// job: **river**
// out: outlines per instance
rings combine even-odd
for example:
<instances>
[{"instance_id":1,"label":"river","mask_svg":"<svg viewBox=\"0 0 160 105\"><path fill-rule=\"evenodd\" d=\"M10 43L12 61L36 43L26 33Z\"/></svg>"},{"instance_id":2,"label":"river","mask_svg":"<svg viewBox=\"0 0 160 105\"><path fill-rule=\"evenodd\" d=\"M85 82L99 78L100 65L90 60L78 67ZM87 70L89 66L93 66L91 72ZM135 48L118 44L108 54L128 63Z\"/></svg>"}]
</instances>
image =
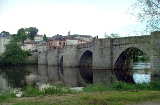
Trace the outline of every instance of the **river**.
<instances>
[{"instance_id":1,"label":"river","mask_svg":"<svg viewBox=\"0 0 160 105\"><path fill-rule=\"evenodd\" d=\"M31 85L29 84L35 85L39 85L48 83L53 84L64 84L68 86L79 86L81 82L82 84L83 82L82 78L79 77L79 72L78 68L65 68L65 70L61 71L58 67L50 66L39 65L39 66L32 65L28 65L26 66L10 67L6 67L0 68L0 90L7 90L10 88L20 88L26 85Z\"/></svg>"},{"instance_id":2,"label":"river","mask_svg":"<svg viewBox=\"0 0 160 105\"><path fill-rule=\"evenodd\" d=\"M25 66L19 66L1 67L0 70L0 90L7 90L11 88L19 88L23 87L27 85L40 85L48 83L53 84L63 84L67 86L71 86L73 87L78 86L82 86L86 85L86 82L87 82L92 83L93 81L93 74L89 71L91 70L87 70L80 72L80 68L61 68L53 66L37 65L27 65ZM133 78L136 84L137 83L146 83L150 82L151 77L150 73L143 70L137 70L137 65L133 67L136 70L133 70ZM87 80L85 81L84 77Z\"/></svg>"}]
</instances>

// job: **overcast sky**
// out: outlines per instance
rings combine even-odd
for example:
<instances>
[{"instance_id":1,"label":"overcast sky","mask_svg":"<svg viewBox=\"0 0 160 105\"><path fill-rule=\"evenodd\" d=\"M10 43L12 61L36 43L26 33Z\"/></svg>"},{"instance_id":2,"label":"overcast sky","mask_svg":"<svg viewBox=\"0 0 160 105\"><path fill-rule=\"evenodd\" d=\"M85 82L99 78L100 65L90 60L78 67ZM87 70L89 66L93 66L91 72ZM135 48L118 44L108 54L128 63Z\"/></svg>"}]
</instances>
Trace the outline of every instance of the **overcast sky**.
<instances>
[{"instance_id":1,"label":"overcast sky","mask_svg":"<svg viewBox=\"0 0 160 105\"><path fill-rule=\"evenodd\" d=\"M39 30L39 34L47 34L47 36L49 36L57 34L67 35L67 31L71 31L71 34L77 34L94 35L92 36L98 35L103 38L105 31L107 34L114 33L118 33L122 35L123 36L130 35L134 35L139 33L139 31L143 29L143 26L138 23L136 19L128 13L128 8L132 5L134 0L0 0L0 32L4 30L7 31L11 33L16 33L19 28L26 27L37 27Z\"/></svg>"}]
</instances>

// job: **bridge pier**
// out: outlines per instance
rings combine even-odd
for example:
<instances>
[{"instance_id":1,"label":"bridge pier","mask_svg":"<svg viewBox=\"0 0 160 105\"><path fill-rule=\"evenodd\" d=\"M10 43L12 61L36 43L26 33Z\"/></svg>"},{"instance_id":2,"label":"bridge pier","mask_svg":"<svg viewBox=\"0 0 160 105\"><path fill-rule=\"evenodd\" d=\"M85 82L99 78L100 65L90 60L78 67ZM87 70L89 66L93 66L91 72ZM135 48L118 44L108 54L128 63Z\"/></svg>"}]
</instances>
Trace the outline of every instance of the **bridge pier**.
<instances>
[{"instance_id":1,"label":"bridge pier","mask_svg":"<svg viewBox=\"0 0 160 105\"><path fill-rule=\"evenodd\" d=\"M95 41L95 46L93 50L94 54L93 52L93 65L92 63L93 67L93 83L100 83L111 84L113 81L114 74L113 73L113 66L112 62L113 64L112 47L112 39L100 39Z\"/></svg>"},{"instance_id":2,"label":"bridge pier","mask_svg":"<svg viewBox=\"0 0 160 105\"><path fill-rule=\"evenodd\" d=\"M152 48L151 53L151 62L152 76L152 81L156 81L160 80L160 32L152 32L151 35L151 39L152 37L151 42L151 50Z\"/></svg>"},{"instance_id":3,"label":"bridge pier","mask_svg":"<svg viewBox=\"0 0 160 105\"><path fill-rule=\"evenodd\" d=\"M88 73L89 71L86 72L91 75L93 71L93 83L100 83L100 82L104 83L109 84L117 80L113 69L115 69L116 63L119 58L120 57L122 59L117 63L121 63L121 61L122 60L124 64L130 57L135 55L136 57L136 53L129 53L139 50L145 53L150 57L151 67L152 80L160 80L160 32L154 32L150 34L152 35L141 36L137 36L122 38L118 38L110 39L112 38L101 39L97 39L93 41L89 47L73 46L66 46L65 48L61 49L53 49L47 52L41 53L39 56L38 60L38 64L57 66L61 65L61 67L65 67L63 68L69 67L73 68L82 66L87 67L92 69L91 73ZM120 70L118 68L116 74L123 72L124 72L128 73L122 68L124 70ZM70 75L70 71L64 71L64 73L68 76ZM72 71L74 75L76 75L76 71ZM125 54L122 58L121 56L122 56L123 52ZM125 64L121 66L128 65L126 64ZM126 58L127 53L128 57ZM137 50L132 50L135 49ZM85 59L80 59L83 58ZM84 68L82 71L83 72Z\"/></svg>"},{"instance_id":4,"label":"bridge pier","mask_svg":"<svg viewBox=\"0 0 160 105\"><path fill-rule=\"evenodd\" d=\"M38 57L38 65L47 65L48 64L47 59L47 52L43 52L39 54Z\"/></svg>"}]
</instances>

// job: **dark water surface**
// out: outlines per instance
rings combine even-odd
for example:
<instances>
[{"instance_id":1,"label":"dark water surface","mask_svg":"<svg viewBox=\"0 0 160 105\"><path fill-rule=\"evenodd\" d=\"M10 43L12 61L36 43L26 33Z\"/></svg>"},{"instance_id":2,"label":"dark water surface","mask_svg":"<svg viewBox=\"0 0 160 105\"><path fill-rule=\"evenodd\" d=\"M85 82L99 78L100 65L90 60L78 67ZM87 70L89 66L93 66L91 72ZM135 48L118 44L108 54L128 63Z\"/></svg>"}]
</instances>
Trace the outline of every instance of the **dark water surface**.
<instances>
[{"instance_id":1,"label":"dark water surface","mask_svg":"<svg viewBox=\"0 0 160 105\"><path fill-rule=\"evenodd\" d=\"M39 86L47 83L52 84L63 84L67 86L73 86L71 87L80 86L85 86L87 82L88 83L93 83L93 71L90 67L89 69L88 66L84 68L68 68L51 66L41 65L27 65L23 66L14 66L4 67L0 67L0 91L3 90L7 90L10 88L19 88L23 87L27 85L34 85ZM139 65L134 65L133 69L131 70L132 72L132 76L135 83L146 83L150 82L151 78L151 72L146 69L145 70L142 64L137 64ZM144 67L146 68L146 66Z\"/></svg>"},{"instance_id":2,"label":"dark water surface","mask_svg":"<svg viewBox=\"0 0 160 105\"><path fill-rule=\"evenodd\" d=\"M20 88L30 84L37 85L49 83L52 84L59 83L64 84L68 86L79 86L84 84L83 80L80 75L79 70L79 68L63 68L63 70L60 69L60 68L52 66L36 65L29 65L25 66L3 67L0 68L0 90L6 90L10 88Z\"/></svg>"}]
</instances>

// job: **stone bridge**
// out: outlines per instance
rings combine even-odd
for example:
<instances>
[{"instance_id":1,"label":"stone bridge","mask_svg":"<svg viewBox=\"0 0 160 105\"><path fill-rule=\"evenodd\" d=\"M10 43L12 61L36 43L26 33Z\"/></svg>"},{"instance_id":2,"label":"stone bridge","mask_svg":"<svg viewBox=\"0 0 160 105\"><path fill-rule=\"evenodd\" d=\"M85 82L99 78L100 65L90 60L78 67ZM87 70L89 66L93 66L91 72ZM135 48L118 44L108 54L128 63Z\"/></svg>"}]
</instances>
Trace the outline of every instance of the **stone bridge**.
<instances>
[{"instance_id":1,"label":"stone bridge","mask_svg":"<svg viewBox=\"0 0 160 105\"><path fill-rule=\"evenodd\" d=\"M89 83L98 83L100 82L111 83L115 81L119 80L127 82L133 82L132 72L130 71L130 67L129 65L134 61L130 59L136 58L136 56L141 56L143 55L148 57L151 65L150 74L151 72L151 80L155 80L159 79L160 75L160 32L152 32L151 35L137 36L130 37L116 38L95 39L93 42L81 45L73 46L66 46L65 48L61 49L52 49L41 53L38 58L38 64L41 65L55 66L59 66L62 75L64 71L63 68L75 67L79 67L79 73L84 80Z\"/></svg>"}]
</instances>

